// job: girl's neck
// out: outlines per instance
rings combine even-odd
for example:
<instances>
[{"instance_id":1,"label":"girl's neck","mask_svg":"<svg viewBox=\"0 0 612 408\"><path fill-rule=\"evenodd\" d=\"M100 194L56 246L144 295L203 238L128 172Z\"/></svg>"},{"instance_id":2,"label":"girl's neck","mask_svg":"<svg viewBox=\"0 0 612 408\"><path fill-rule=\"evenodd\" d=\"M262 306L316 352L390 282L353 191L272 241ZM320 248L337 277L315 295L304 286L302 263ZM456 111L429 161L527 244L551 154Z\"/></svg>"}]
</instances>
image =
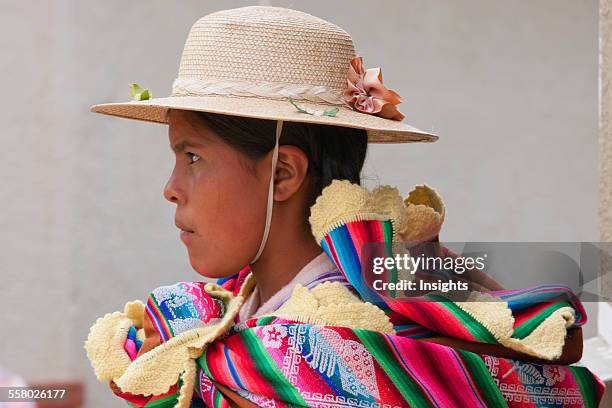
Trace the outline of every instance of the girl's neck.
<instances>
[{"instance_id":1,"label":"girl's neck","mask_svg":"<svg viewBox=\"0 0 612 408\"><path fill-rule=\"evenodd\" d=\"M281 234L271 231L265 249L256 263L250 266L256 279L256 283L259 289L261 304L264 303L297 275L303 267L322 252L321 247L317 244L309 230L293 228L283 228Z\"/></svg>"}]
</instances>

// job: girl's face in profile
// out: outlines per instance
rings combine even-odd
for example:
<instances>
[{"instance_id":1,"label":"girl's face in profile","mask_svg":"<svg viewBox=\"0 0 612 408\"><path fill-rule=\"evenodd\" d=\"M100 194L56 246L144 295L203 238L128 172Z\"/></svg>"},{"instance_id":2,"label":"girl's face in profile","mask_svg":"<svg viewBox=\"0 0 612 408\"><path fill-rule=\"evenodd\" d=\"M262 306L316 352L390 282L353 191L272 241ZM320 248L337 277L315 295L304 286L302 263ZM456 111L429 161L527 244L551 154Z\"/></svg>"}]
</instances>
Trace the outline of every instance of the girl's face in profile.
<instances>
[{"instance_id":1,"label":"girl's face in profile","mask_svg":"<svg viewBox=\"0 0 612 408\"><path fill-rule=\"evenodd\" d=\"M169 110L169 141L175 155L175 166L164 190L165 199L176 204L175 222L181 231L180 237L187 249L192 267L203 276L211 278L225 277L236 273L252 260L258 249L265 223L267 192L270 174L268 157L251 164L248 159L207 128L193 111Z\"/></svg>"}]
</instances>

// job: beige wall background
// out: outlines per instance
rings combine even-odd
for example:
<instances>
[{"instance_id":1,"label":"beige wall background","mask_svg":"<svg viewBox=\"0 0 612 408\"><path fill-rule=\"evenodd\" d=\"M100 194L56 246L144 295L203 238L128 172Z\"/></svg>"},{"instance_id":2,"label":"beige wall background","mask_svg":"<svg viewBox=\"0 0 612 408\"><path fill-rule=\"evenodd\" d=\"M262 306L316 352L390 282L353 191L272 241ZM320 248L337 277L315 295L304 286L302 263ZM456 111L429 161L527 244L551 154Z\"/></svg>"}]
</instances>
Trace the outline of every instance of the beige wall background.
<instances>
[{"instance_id":1,"label":"beige wall background","mask_svg":"<svg viewBox=\"0 0 612 408\"><path fill-rule=\"evenodd\" d=\"M128 83L137 82L151 88L156 96L167 94L177 70L183 43L193 21L214 10L257 4L288 6L331 20L351 33L367 67L381 66L385 83L405 97L400 109L415 126L440 133L439 143L371 147L364 176L368 185L394 184L406 194L414 184L425 182L440 191L449 210L442 239L461 241L597 241L600 235L598 224L598 1L590 0L491 1L487 0L391 1L380 2L312 0L308 2L273 1L169 2L159 0L107 1L0 1L0 64L4 97L0 101L2 123L0 159L2 210L0 214L1 309L0 364L32 380L75 377L87 382L88 406L123 406L94 377L81 346L94 319L122 307L126 300L144 299L151 288L180 280L200 279L191 269L173 223L174 207L163 199L162 190L173 165L165 127L89 114L88 108L92 103L127 99ZM604 210L601 217L609 223L609 214Z\"/></svg>"}]
</instances>

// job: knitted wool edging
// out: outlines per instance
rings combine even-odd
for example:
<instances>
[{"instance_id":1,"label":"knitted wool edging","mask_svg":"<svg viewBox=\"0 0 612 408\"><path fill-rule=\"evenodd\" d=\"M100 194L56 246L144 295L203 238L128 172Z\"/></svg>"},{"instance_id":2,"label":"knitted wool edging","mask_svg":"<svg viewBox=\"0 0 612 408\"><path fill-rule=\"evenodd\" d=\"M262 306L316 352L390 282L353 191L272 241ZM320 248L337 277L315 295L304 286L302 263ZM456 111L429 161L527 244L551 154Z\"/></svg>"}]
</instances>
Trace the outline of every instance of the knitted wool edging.
<instances>
[{"instance_id":1,"label":"knitted wool edging","mask_svg":"<svg viewBox=\"0 0 612 408\"><path fill-rule=\"evenodd\" d=\"M394 406L463 406L467 403L482 406L512 406L519 400L537 406L551 402L568 406L596 406L602 394L602 384L586 368L529 364L470 353L397 335L395 327L420 326L441 335L478 342L500 343L525 353L546 358L553 357L563 344L567 327L584 323L584 311L575 297L567 296L571 302L546 310L540 321L531 323L521 313L532 313L531 307L524 307L526 300L535 307L566 292L565 288L549 286L531 289L493 292L487 295L475 294L465 303L431 297L422 302L399 303L381 295L375 305L363 299L365 283L359 281L361 262L359 248L370 239L389 245L401 233L419 237L404 223L410 208L395 189L384 187L372 194L346 182L333 182L312 208L313 231L325 231L319 243L360 295L361 300L339 283L324 282L309 290L297 284L290 299L273 314L253 319L231 326L238 309L255 285L253 273L240 274L207 287L208 291L224 298L226 314L222 318L228 325L210 327L209 336L190 349L171 355L178 362L151 366L135 364L130 375L153 382L139 388L125 380L122 384L142 393L165 390L168 395L156 394L134 406L162 406L162 400L180 407L188 406L195 386L196 396L212 406L226 406L227 400L214 384L225 385L256 404L273 403L279 406L309 406L317 403L319 395L327 401L340 400ZM98 336L90 335L90 344L115 344L113 353L120 357L122 350L118 344L126 331L125 314L94 331ZM443 203L437 194L424 194L430 204L410 203L433 216L421 231L438 231L445 214ZM187 343L185 331L159 346L160 350L172 343L180 350ZM347 350L359 350L358 365L342 361ZM514 330L514 319L521 320L520 336ZM358 371L371 363L372 370L365 376ZM115 370L116 375L126 364L118 358ZM449 375L456 379L451 386L442 379ZM130 322L136 324L139 316L132 311ZM164 354L147 352L153 361ZM100 346L90 355L99 359ZM140 370L150 370L157 375L144 375ZM438 361L443 371L430 364ZM516 303L523 303L520 310L513 308ZM285 368L289 361L296 364ZM543 394L533 393L538 388Z\"/></svg>"}]
</instances>

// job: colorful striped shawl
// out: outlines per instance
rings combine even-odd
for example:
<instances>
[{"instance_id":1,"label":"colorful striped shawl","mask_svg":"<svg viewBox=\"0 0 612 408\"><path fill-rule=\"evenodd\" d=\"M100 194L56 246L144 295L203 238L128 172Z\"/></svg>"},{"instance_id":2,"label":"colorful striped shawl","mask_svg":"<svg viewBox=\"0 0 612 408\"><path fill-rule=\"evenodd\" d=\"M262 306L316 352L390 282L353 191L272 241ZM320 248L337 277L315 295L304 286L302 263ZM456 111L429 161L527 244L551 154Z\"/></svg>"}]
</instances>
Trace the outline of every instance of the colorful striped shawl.
<instances>
[{"instance_id":1,"label":"colorful striped shawl","mask_svg":"<svg viewBox=\"0 0 612 408\"><path fill-rule=\"evenodd\" d=\"M385 220L359 220L345 223L332 230L321 243L322 247L361 296L383 308L395 324L396 336L352 328L310 325L273 316L248 320L236 326L225 340L214 342L198 361L198 395L211 406L222 407L227 403L212 381L228 386L246 398L263 406L320 406L365 407L376 406L403 407L408 406L441 407L490 406L550 407L561 406L597 406L603 392L602 383L584 367L533 364L476 354L418 340L433 334L486 343L498 343L496 336L475 317L446 299L430 297L419 302L402 302L376 292L365 282L362 272L362 246L369 242L392 242L392 224ZM505 301L514 318L512 339L525 339L560 307L571 307L575 312L574 326L585 324L586 315L580 303L567 287L546 285L527 289L498 291L489 293ZM246 268L238 274L219 283L236 293L250 269Z\"/></svg>"},{"instance_id":2,"label":"colorful striped shawl","mask_svg":"<svg viewBox=\"0 0 612 408\"><path fill-rule=\"evenodd\" d=\"M532 364L476 354L418 340L361 329L305 324L270 316L247 320L234 328L227 337L214 341L197 361L196 387L191 406L230 407L229 401L215 384L221 384L232 389L245 398L260 406L271 407L487 407L597 407L604 386L584 367ZM117 394L130 402L129 406L170 407L176 403L180 383L166 394L145 400L144 404L133 396Z\"/></svg>"},{"instance_id":3,"label":"colorful striped shawl","mask_svg":"<svg viewBox=\"0 0 612 408\"><path fill-rule=\"evenodd\" d=\"M198 360L197 393L209 407L228 407L228 402L211 380L229 387L260 406L374 407L515 407L596 407L601 396L602 386L586 368L530 364L471 353L427 342L365 330L303 324L272 317L247 320L246 325L221 341L215 341Z\"/></svg>"},{"instance_id":4,"label":"colorful striped shawl","mask_svg":"<svg viewBox=\"0 0 612 408\"><path fill-rule=\"evenodd\" d=\"M215 384L221 384L234 390L245 398L260 406L275 407L506 407L597 407L604 386L584 367L532 364L476 354L413 339L360 329L304 324L271 316L246 320L226 337L213 342L197 362L196 388L192 406L229 407L230 403ZM173 407L177 400L179 384L165 394L148 399L117 393L133 407Z\"/></svg>"},{"instance_id":5,"label":"colorful striped shawl","mask_svg":"<svg viewBox=\"0 0 612 408\"><path fill-rule=\"evenodd\" d=\"M405 336L418 337L435 334L476 342L489 343L498 343L496 336L487 329L486 324L461 308L461 303L450 302L440 296L428 295L421 297L419 302L414 298L409 301L403 301L374 290L366 281L362 269L364 262L364 246L373 242L387 244L386 252L391 253L393 233L391 221L369 220L348 222L334 229L326 235L321 243L322 247L358 292L362 299L373 303L385 310L395 324L396 330ZM574 312L574 326L580 326L586 323L586 314L582 305L569 288L559 285L542 285L537 287L489 292L488 294L506 303L513 316L513 337L518 339L525 338L556 310L565 307L571 307Z\"/></svg>"},{"instance_id":6,"label":"colorful striped shawl","mask_svg":"<svg viewBox=\"0 0 612 408\"><path fill-rule=\"evenodd\" d=\"M603 384L585 367L534 364L472 353L420 340L433 334L483 343L501 343L509 347L520 345L522 340L542 334L538 331L562 311L570 310L574 327L583 324L587 318L580 303L568 289L560 286L547 286L490 293L501 300L511 319L510 334L504 337L478 311L440 297L430 296L419 301L401 302L386 294L375 292L366 282L362 273L362 250L365 243L376 242L390 245L394 240L393 223L383 216L375 215L374 219L355 219L338 223L323 235L320 244L362 299L374 303L384 311L394 324L395 335L357 328L312 324L275 316L252 318L234 325L226 335L213 341L196 362L196 390L192 406L229 407L229 401L216 385L228 387L259 406L274 407L304 406L331 407L597 407L603 393ZM119 395L132 400L131 405L150 407L172 406L176 402L177 386L166 394L156 396L148 401L136 400L137 396ZM217 281L236 295L250 272L248 267L231 277Z\"/></svg>"}]
</instances>

